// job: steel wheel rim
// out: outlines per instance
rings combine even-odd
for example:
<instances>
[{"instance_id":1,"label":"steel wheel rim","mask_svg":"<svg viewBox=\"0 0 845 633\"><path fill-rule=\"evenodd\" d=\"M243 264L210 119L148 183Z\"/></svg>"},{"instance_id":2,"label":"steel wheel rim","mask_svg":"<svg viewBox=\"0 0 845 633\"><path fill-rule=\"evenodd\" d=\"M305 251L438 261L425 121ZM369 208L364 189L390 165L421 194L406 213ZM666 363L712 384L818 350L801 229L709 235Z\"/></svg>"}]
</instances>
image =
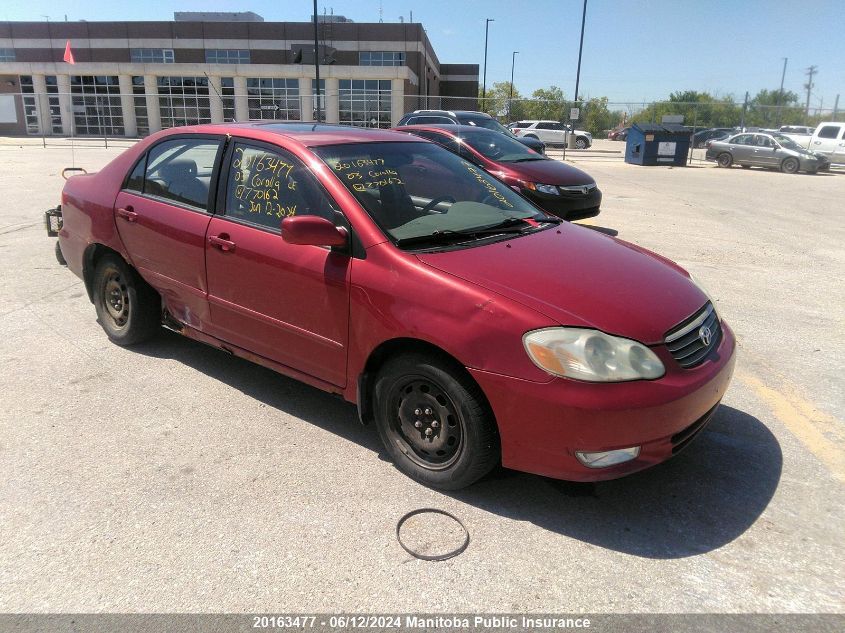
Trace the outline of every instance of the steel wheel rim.
<instances>
[{"instance_id":1,"label":"steel wheel rim","mask_svg":"<svg viewBox=\"0 0 845 633\"><path fill-rule=\"evenodd\" d=\"M122 328L126 326L129 320L129 298L128 289L124 280L120 272L114 269L110 269L107 274L103 285L102 298L106 313L113 323L115 327Z\"/></svg>"},{"instance_id":2,"label":"steel wheel rim","mask_svg":"<svg viewBox=\"0 0 845 633\"><path fill-rule=\"evenodd\" d=\"M430 470L443 470L453 465L461 455L464 445L465 428L463 419L458 408L443 388L433 381L423 376L408 376L396 384L389 399L390 415L389 433L402 452L417 465Z\"/></svg>"}]
</instances>

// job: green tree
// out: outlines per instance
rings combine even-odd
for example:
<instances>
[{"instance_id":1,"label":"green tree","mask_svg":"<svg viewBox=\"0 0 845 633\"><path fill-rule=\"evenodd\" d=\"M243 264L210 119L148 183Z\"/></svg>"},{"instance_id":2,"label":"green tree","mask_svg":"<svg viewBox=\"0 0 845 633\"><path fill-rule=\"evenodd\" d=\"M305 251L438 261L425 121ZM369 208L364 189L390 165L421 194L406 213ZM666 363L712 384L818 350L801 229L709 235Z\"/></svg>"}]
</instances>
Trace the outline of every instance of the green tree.
<instances>
[{"instance_id":1,"label":"green tree","mask_svg":"<svg viewBox=\"0 0 845 633\"><path fill-rule=\"evenodd\" d=\"M567 114L567 102L563 92L558 86L551 86L547 89L540 88L534 91L531 96L531 100L525 104L525 118L531 119L563 121Z\"/></svg>"},{"instance_id":2,"label":"green tree","mask_svg":"<svg viewBox=\"0 0 845 633\"><path fill-rule=\"evenodd\" d=\"M511 95L511 82L496 82L487 91L484 99L480 100L480 87L479 90L479 104L480 110L488 113L492 116L503 120L512 121L525 118L525 104L518 90L514 87Z\"/></svg>"},{"instance_id":3,"label":"green tree","mask_svg":"<svg viewBox=\"0 0 845 633\"><path fill-rule=\"evenodd\" d=\"M660 123L664 115L684 115L684 125L694 126L698 128L711 127L729 127L739 125L742 114L742 106L735 103L731 96L720 100L706 92L690 91L672 92L667 101L653 103L631 117L631 122L649 122Z\"/></svg>"},{"instance_id":4,"label":"green tree","mask_svg":"<svg viewBox=\"0 0 845 633\"><path fill-rule=\"evenodd\" d=\"M592 98L580 104L581 108L581 122L577 127L582 127L595 136L603 136L610 130L614 128L622 122L624 115L622 111L610 111L608 107L608 101L607 97L602 97L598 98Z\"/></svg>"},{"instance_id":5,"label":"green tree","mask_svg":"<svg viewBox=\"0 0 845 633\"><path fill-rule=\"evenodd\" d=\"M768 128L791 124L804 124L805 114L804 110L800 103L798 95L792 91L770 90L763 89L759 91L755 97L749 101L749 106L746 116L746 125Z\"/></svg>"}]
</instances>

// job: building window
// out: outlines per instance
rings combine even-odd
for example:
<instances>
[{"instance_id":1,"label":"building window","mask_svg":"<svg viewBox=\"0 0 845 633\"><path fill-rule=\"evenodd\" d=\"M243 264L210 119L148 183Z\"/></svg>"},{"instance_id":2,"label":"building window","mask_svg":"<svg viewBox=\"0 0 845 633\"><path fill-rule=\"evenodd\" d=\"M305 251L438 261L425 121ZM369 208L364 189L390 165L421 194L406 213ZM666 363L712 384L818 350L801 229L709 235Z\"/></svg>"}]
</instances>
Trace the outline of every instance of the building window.
<instances>
[{"instance_id":1,"label":"building window","mask_svg":"<svg viewBox=\"0 0 845 633\"><path fill-rule=\"evenodd\" d=\"M20 86L25 117L26 127L27 134L39 134L39 123L37 102L34 93L33 81L31 76L20 76Z\"/></svg>"},{"instance_id":2,"label":"building window","mask_svg":"<svg viewBox=\"0 0 845 633\"><path fill-rule=\"evenodd\" d=\"M16 57L15 50L11 48L0 48L0 62L12 62L16 61Z\"/></svg>"},{"instance_id":3,"label":"building window","mask_svg":"<svg viewBox=\"0 0 845 633\"><path fill-rule=\"evenodd\" d=\"M62 134L63 130L61 120L61 109L58 92L57 80L55 76L45 76L50 114L50 125L53 134Z\"/></svg>"},{"instance_id":4,"label":"building window","mask_svg":"<svg viewBox=\"0 0 845 633\"><path fill-rule=\"evenodd\" d=\"M174 53L173 49L152 48L134 48L130 50L130 58L132 63L174 63Z\"/></svg>"},{"instance_id":5,"label":"building window","mask_svg":"<svg viewBox=\"0 0 845 633\"><path fill-rule=\"evenodd\" d=\"M213 64L250 64L250 51L245 49L208 49L205 51L206 63Z\"/></svg>"},{"instance_id":6,"label":"building window","mask_svg":"<svg viewBox=\"0 0 845 633\"><path fill-rule=\"evenodd\" d=\"M270 119L283 120L300 120L299 84L298 79L260 78L247 78L247 88L250 120Z\"/></svg>"},{"instance_id":7,"label":"building window","mask_svg":"<svg viewBox=\"0 0 845 633\"><path fill-rule=\"evenodd\" d=\"M376 127L387 128L391 127L391 80L339 80L339 123L364 127Z\"/></svg>"},{"instance_id":8,"label":"building window","mask_svg":"<svg viewBox=\"0 0 845 633\"><path fill-rule=\"evenodd\" d=\"M162 128L211 123L208 79L204 77L157 77L157 82Z\"/></svg>"},{"instance_id":9,"label":"building window","mask_svg":"<svg viewBox=\"0 0 845 633\"><path fill-rule=\"evenodd\" d=\"M148 112L147 107L145 86L143 76L132 76L132 83L133 101L135 113L137 130L138 135L142 137L150 134Z\"/></svg>"},{"instance_id":10,"label":"building window","mask_svg":"<svg viewBox=\"0 0 845 633\"><path fill-rule=\"evenodd\" d=\"M124 129L118 76L71 76L72 111L74 122L75 133L79 135L103 135L124 136Z\"/></svg>"},{"instance_id":11,"label":"building window","mask_svg":"<svg viewBox=\"0 0 845 633\"><path fill-rule=\"evenodd\" d=\"M319 87L319 96L317 89L316 79L311 80L312 101L313 105L312 120L317 120L317 106L320 105L320 119L325 122L326 116L325 84L325 80L321 79Z\"/></svg>"},{"instance_id":12,"label":"building window","mask_svg":"<svg viewBox=\"0 0 845 633\"><path fill-rule=\"evenodd\" d=\"M223 118L224 122L236 121L235 108L235 97L234 80L230 77L221 77L221 90L223 106Z\"/></svg>"},{"instance_id":13,"label":"building window","mask_svg":"<svg viewBox=\"0 0 845 633\"><path fill-rule=\"evenodd\" d=\"M405 63L405 52L381 51L372 51L368 52L359 52L359 65L366 66L403 66Z\"/></svg>"}]
</instances>

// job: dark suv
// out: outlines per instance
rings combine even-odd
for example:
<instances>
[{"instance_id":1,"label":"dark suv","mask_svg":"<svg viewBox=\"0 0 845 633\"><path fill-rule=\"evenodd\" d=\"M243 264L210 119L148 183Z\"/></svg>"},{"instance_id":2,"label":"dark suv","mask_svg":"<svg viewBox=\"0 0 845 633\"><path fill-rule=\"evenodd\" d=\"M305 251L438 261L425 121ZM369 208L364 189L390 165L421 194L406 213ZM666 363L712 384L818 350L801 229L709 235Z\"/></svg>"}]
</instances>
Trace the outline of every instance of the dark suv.
<instances>
[{"instance_id":1,"label":"dark suv","mask_svg":"<svg viewBox=\"0 0 845 633\"><path fill-rule=\"evenodd\" d=\"M419 125L446 125L450 124L482 127L502 133L517 140L531 149L541 154L545 154L545 143L534 138L523 138L516 136L513 132L502 125L494 118L485 112L469 111L424 110L418 110L405 114L399 121L398 126Z\"/></svg>"}]
</instances>

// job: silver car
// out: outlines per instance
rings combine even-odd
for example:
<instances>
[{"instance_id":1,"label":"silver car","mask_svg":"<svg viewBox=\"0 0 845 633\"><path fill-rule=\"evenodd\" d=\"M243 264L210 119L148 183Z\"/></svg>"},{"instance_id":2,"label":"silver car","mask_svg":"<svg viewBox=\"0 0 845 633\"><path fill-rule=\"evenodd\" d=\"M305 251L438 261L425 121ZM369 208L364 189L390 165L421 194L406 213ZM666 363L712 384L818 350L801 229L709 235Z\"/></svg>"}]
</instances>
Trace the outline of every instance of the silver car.
<instances>
[{"instance_id":1,"label":"silver car","mask_svg":"<svg viewBox=\"0 0 845 633\"><path fill-rule=\"evenodd\" d=\"M706 153L706 159L716 161L718 166L727 168L737 164L745 168L755 166L779 169L786 173L796 173L801 170L810 173L829 169L830 163L827 158L801 147L796 142L780 133L740 133L725 139L709 143Z\"/></svg>"}]
</instances>

